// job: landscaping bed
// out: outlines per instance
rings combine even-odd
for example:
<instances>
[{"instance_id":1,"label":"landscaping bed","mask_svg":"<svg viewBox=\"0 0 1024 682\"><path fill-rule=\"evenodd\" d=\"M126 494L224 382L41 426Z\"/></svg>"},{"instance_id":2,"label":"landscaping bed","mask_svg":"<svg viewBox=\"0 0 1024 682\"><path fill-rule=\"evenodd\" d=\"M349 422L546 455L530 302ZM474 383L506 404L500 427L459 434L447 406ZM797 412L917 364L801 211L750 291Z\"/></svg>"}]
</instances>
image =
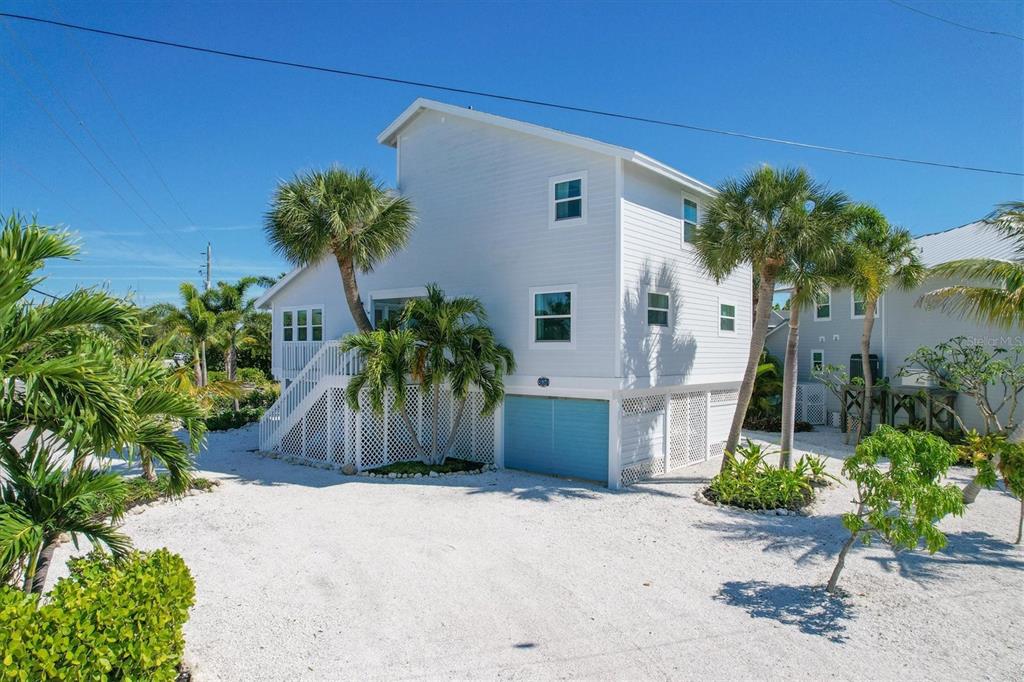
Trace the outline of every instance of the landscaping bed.
<instances>
[{"instance_id":1,"label":"landscaping bed","mask_svg":"<svg viewBox=\"0 0 1024 682\"><path fill-rule=\"evenodd\" d=\"M417 460L412 461L398 462L374 469L368 473L388 477L394 473L396 477L422 476L439 475L458 473L478 473L484 469L486 465L482 463L455 458L447 458L443 464L427 464Z\"/></svg>"},{"instance_id":2,"label":"landscaping bed","mask_svg":"<svg viewBox=\"0 0 1024 682\"><path fill-rule=\"evenodd\" d=\"M173 497L169 491L169 477L165 474L160 474L155 481L150 481L142 477L126 477L122 496L115 497L111 495L102 496L91 500L90 505L95 513L101 516L110 516L119 506L124 512L134 507ZM189 490L200 491L209 491L219 483L209 479L196 477L192 479Z\"/></svg>"}]
</instances>

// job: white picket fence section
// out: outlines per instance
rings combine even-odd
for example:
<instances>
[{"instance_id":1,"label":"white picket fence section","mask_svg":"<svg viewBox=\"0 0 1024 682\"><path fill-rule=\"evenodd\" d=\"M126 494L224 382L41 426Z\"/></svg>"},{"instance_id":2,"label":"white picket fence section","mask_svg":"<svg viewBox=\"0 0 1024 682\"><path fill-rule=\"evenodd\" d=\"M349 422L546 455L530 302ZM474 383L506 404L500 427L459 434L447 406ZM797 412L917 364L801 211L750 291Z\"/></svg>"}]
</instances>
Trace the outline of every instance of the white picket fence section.
<instances>
[{"instance_id":1,"label":"white picket fence section","mask_svg":"<svg viewBox=\"0 0 1024 682\"><path fill-rule=\"evenodd\" d=\"M826 386L819 382L809 382L805 383L798 383L796 389L796 403L795 420L804 421L814 425L825 425L827 420L826 399Z\"/></svg>"},{"instance_id":2,"label":"white picket fence section","mask_svg":"<svg viewBox=\"0 0 1024 682\"><path fill-rule=\"evenodd\" d=\"M266 451L274 450L278 447L283 437L305 413L308 409L315 390L323 378L330 377L352 376L358 372L361 366L361 359L356 351L343 352L339 341L329 341L320 345L317 352L284 390L278 399L265 413L259 423L259 435L260 449Z\"/></svg>"},{"instance_id":3,"label":"white picket fence section","mask_svg":"<svg viewBox=\"0 0 1024 682\"><path fill-rule=\"evenodd\" d=\"M620 483L627 485L706 460L710 457L720 455L722 442L712 443L710 436L713 411L723 408L730 414L737 398L736 390L656 393L622 399L620 413Z\"/></svg>"}]
</instances>

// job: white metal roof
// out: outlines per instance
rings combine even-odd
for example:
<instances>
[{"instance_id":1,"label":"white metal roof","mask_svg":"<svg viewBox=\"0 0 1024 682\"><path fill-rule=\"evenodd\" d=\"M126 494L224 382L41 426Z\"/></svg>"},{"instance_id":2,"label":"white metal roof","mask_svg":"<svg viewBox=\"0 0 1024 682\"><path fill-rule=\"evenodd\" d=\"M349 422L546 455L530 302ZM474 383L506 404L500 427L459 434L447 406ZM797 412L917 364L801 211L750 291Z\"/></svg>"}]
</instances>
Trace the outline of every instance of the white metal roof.
<instances>
[{"instance_id":1,"label":"white metal roof","mask_svg":"<svg viewBox=\"0 0 1024 682\"><path fill-rule=\"evenodd\" d=\"M1014 244L982 221L978 221L939 232L923 235L915 238L914 243L919 248L922 261L928 267L955 260L974 258L984 258L1010 260L1014 255Z\"/></svg>"},{"instance_id":2,"label":"white metal roof","mask_svg":"<svg viewBox=\"0 0 1024 682\"><path fill-rule=\"evenodd\" d=\"M714 195L716 191L713 187L638 151L602 142L585 137L513 119L419 97L401 114L378 135L377 139L379 143L395 147L400 130L422 111L429 110L460 117L571 145L631 162L670 179L691 190L707 196Z\"/></svg>"}]
</instances>

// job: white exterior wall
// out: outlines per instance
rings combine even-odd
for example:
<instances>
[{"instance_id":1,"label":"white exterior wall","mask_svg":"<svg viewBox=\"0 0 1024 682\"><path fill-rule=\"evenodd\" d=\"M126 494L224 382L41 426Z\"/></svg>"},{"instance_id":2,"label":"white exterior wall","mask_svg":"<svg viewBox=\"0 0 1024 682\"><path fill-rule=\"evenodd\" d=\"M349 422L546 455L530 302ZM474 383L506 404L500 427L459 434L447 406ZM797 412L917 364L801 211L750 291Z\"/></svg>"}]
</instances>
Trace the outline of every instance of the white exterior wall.
<instances>
[{"instance_id":1,"label":"white exterior wall","mask_svg":"<svg viewBox=\"0 0 1024 682\"><path fill-rule=\"evenodd\" d=\"M741 381L749 348L751 324L751 272L749 267L742 267L720 285L702 274L692 246L682 241L682 204L684 195L702 207L707 198L693 194L684 194L678 185L650 171L627 163L624 167L622 213L622 375L630 386L641 388L651 385L678 384L737 383ZM670 294L669 328L647 325L647 292L652 289ZM735 304L737 313L735 334L719 333L719 302Z\"/></svg>"}]
</instances>

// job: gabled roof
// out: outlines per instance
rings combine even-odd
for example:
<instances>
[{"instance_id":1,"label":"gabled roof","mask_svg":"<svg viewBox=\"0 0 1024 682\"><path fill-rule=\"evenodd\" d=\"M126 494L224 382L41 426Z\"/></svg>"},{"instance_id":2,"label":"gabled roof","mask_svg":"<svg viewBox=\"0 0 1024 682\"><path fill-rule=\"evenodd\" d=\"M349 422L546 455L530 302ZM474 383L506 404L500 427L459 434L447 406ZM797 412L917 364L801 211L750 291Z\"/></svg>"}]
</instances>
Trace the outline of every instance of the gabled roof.
<instances>
[{"instance_id":1,"label":"gabled roof","mask_svg":"<svg viewBox=\"0 0 1024 682\"><path fill-rule=\"evenodd\" d=\"M670 179L691 190L704 195L714 195L714 188L663 163L638 151L602 142L581 136L517 120L423 98L418 98L376 137L379 143L395 147L401 130L423 111L434 111L448 115L456 116L581 148L634 163L655 173Z\"/></svg>"},{"instance_id":2,"label":"gabled roof","mask_svg":"<svg viewBox=\"0 0 1024 682\"><path fill-rule=\"evenodd\" d=\"M259 309L265 309L271 298L287 285L290 281L300 273L307 266L298 266L282 277L269 288L264 291L254 302L254 306Z\"/></svg>"}]
</instances>

